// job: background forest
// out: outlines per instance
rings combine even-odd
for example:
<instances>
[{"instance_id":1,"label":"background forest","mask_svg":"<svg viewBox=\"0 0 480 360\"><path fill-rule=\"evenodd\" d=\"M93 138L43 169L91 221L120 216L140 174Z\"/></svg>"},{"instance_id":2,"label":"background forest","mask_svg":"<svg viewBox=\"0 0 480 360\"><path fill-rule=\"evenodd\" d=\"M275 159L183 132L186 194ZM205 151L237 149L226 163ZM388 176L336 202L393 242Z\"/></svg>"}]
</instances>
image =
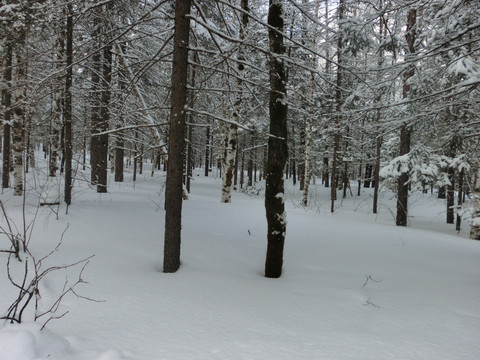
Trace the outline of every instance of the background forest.
<instances>
[{"instance_id":1,"label":"background forest","mask_svg":"<svg viewBox=\"0 0 480 360\"><path fill-rule=\"evenodd\" d=\"M65 186L61 197L69 205L79 168L91 168L91 182L99 192L108 192L107 179L110 167L116 182L123 181L124 167L133 164L141 174L142 159L149 158L160 168L179 151L183 161L185 190L189 192L192 169L202 167L207 177L213 167L221 168L224 179L221 200L229 203L231 188L248 191L265 176L269 133L269 103L271 59L276 58L284 69L285 101L288 106L286 177L303 191L302 205L308 205L309 184L318 180L331 189L331 211L335 212L335 200L353 192L352 184L375 188L372 209L376 212L379 188L385 185L398 193L396 225L407 225L409 190L435 191L447 199L446 220L459 226L462 215L474 212L472 203L466 212L463 203L474 191L478 162L479 28L480 6L476 0L285 1L280 3L282 23L280 52L272 56L267 15L269 8L264 1L193 1L188 16L190 29L188 58L181 59L188 66L186 110L185 144L169 154L169 127L172 87L172 58L174 51L174 1L12 1L3 0L0 9L1 28L2 104L1 116L2 150L2 189L13 187L15 195L21 195L24 187L24 173L35 167L33 152L40 149L49 163L48 177L65 177Z\"/></svg>"}]
</instances>

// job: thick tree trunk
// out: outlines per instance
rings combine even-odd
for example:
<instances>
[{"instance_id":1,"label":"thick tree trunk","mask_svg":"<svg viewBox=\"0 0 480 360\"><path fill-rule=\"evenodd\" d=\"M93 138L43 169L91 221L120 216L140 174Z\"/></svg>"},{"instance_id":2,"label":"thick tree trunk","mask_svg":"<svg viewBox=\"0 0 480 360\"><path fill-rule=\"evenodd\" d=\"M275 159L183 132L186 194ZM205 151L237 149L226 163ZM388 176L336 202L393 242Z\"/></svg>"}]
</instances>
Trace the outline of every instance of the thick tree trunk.
<instances>
[{"instance_id":1,"label":"thick tree trunk","mask_svg":"<svg viewBox=\"0 0 480 360\"><path fill-rule=\"evenodd\" d=\"M172 86L171 103L168 159L165 198L166 215L165 220L165 232L164 255L163 271L167 273L176 272L180 265L181 227L182 203L182 185L184 150L185 116L185 109L187 98L188 64L188 50L190 26L190 20L187 16L190 12L191 0L176 0L175 24L172 77L171 82Z\"/></svg>"},{"instance_id":2,"label":"thick tree trunk","mask_svg":"<svg viewBox=\"0 0 480 360\"><path fill-rule=\"evenodd\" d=\"M408 191L409 173L402 173L398 179L397 207L396 226L407 226L408 210ZM411 54L415 53L414 44L415 46L416 33L415 29L416 25L416 9L410 9L408 14L407 25L407 33L406 38L409 52L406 56L407 60ZM400 150L399 154L400 156L408 154L410 152L411 132L412 130L410 124L403 124L401 128L400 141ZM403 98L407 98L410 92L411 86L408 81L414 74L414 68L410 65L404 75L403 94Z\"/></svg>"},{"instance_id":3,"label":"thick tree trunk","mask_svg":"<svg viewBox=\"0 0 480 360\"><path fill-rule=\"evenodd\" d=\"M286 78L284 64L281 58L285 51L283 40L283 33L284 25L282 0L270 0L268 17L270 50L270 95L269 102L270 128L269 132L272 136L268 138L268 154L266 176L265 205L268 228L267 236L268 242L265 269L265 276L271 278L281 277L283 261L283 253L286 230L286 216L284 206L284 185L283 172L288 155L287 142L287 110L286 87Z\"/></svg>"}]
</instances>

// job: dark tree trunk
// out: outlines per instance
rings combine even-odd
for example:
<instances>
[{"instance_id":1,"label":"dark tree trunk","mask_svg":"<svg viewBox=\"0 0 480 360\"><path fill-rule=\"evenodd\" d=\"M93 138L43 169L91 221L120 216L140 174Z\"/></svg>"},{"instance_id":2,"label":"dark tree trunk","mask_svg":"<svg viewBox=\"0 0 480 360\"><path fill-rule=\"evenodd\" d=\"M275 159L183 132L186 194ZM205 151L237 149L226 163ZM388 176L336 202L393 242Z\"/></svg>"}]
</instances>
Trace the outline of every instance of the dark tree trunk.
<instances>
[{"instance_id":1,"label":"dark tree trunk","mask_svg":"<svg viewBox=\"0 0 480 360\"><path fill-rule=\"evenodd\" d=\"M123 182L124 180L124 137L122 133L121 132L117 134L116 144L115 155L115 170L114 181L117 182Z\"/></svg>"},{"instance_id":2,"label":"dark tree trunk","mask_svg":"<svg viewBox=\"0 0 480 360\"><path fill-rule=\"evenodd\" d=\"M380 158L382 141L382 137L377 137L376 142L376 157L375 161L374 182L374 190L373 209L373 213L377 214L378 210L378 202L379 182L380 162Z\"/></svg>"},{"instance_id":3,"label":"dark tree trunk","mask_svg":"<svg viewBox=\"0 0 480 360\"><path fill-rule=\"evenodd\" d=\"M448 177L451 183L451 184L447 186L447 190L446 192L447 198L446 197L447 208L446 217L446 221L449 225L454 223L454 190L455 172L453 168L449 168L448 171Z\"/></svg>"},{"instance_id":4,"label":"dark tree trunk","mask_svg":"<svg viewBox=\"0 0 480 360\"><path fill-rule=\"evenodd\" d=\"M297 178L296 165L297 167L296 160L296 153L295 134L295 128L292 124L292 141L291 160L291 171L293 183L294 187L296 184Z\"/></svg>"},{"instance_id":5,"label":"dark tree trunk","mask_svg":"<svg viewBox=\"0 0 480 360\"><path fill-rule=\"evenodd\" d=\"M71 205L72 191L72 155L73 151L72 130L72 93L71 91L73 70L72 72L73 56L73 12L72 5L70 2L67 6L66 42L66 68L65 91L64 122L65 120L65 179L64 200L67 205Z\"/></svg>"},{"instance_id":6,"label":"dark tree trunk","mask_svg":"<svg viewBox=\"0 0 480 360\"><path fill-rule=\"evenodd\" d=\"M112 65L112 45L109 45L103 48L103 75L101 99L101 107L100 112L101 116L100 131L103 132L107 131L109 127L110 115L110 110L109 108L111 95ZM98 178L97 189L97 193L107 193L108 161L108 134L103 134L99 136L98 159L98 165L97 174ZM114 3L110 3L107 7L107 12L113 4Z\"/></svg>"},{"instance_id":7,"label":"dark tree trunk","mask_svg":"<svg viewBox=\"0 0 480 360\"><path fill-rule=\"evenodd\" d=\"M166 188L165 193L165 206L166 210L165 225L165 232L164 255L163 271L167 273L176 272L180 265L181 227L182 203L182 183L184 154L185 110L187 98L188 63L188 50L190 26L190 20L187 16L190 12L191 0L176 0L173 60L171 86L172 84L169 142Z\"/></svg>"},{"instance_id":8,"label":"dark tree trunk","mask_svg":"<svg viewBox=\"0 0 480 360\"><path fill-rule=\"evenodd\" d=\"M462 168L459 175L458 186L457 205L459 209L461 208L464 190L463 189L464 173L464 169ZM461 217L457 210L456 219L456 230L459 231L461 230Z\"/></svg>"},{"instance_id":9,"label":"dark tree trunk","mask_svg":"<svg viewBox=\"0 0 480 360\"><path fill-rule=\"evenodd\" d=\"M370 188L371 184L372 176L372 165L370 164L366 164L365 169L365 175L364 184L364 188Z\"/></svg>"},{"instance_id":10,"label":"dark tree trunk","mask_svg":"<svg viewBox=\"0 0 480 360\"><path fill-rule=\"evenodd\" d=\"M398 182L397 203L397 207L396 226L407 226L408 208L408 183L409 177L408 173L402 173L399 177ZM411 132L410 128L405 125L401 127L400 142L400 155L404 155L410 153L410 140Z\"/></svg>"},{"instance_id":11,"label":"dark tree trunk","mask_svg":"<svg viewBox=\"0 0 480 360\"><path fill-rule=\"evenodd\" d=\"M409 173L402 173L399 177L398 182L396 226L407 226L408 210L408 196L409 184L408 186L409 177ZM416 33L415 29L416 25L416 9L410 9L408 15L406 40L407 40L409 54L406 57L408 61L409 56L415 52L414 44L415 44ZM400 156L408 154L410 152L411 132L412 130L410 124L403 124L401 128L400 141ZM403 98L407 98L410 92L411 86L408 81L414 74L414 69L410 64L404 75L403 92Z\"/></svg>"},{"instance_id":12,"label":"dark tree trunk","mask_svg":"<svg viewBox=\"0 0 480 360\"><path fill-rule=\"evenodd\" d=\"M99 97L100 85L101 59L101 53L98 51L92 55L92 67L91 82L92 86L91 91L91 130L90 153L91 177L91 184L95 186L98 182L99 154L99 150L100 142L99 138L96 134L100 132L100 124L101 120L100 113L100 101ZM96 32L92 35L93 39L99 36Z\"/></svg>"},{"instance_id":13,"label":"dark tree trunk","mask_svg":"<svg viewBox=\"0 0 480 360\"><path fill-rule=\"evenodd\" d=\"M11 37L7 37L7 42L5 52L5 67L3 76L6 85L2 91L2 100L4 107L3 146L3 158L2 181L2 188L9 188L9 180L11 164L10 160L11 154L11 149L10 145L11 141L10 136L11 129L10 125L11 117L11 111L10 111L12 95L12 57L13 53L11 41Z\"/></svg>"},{"instance_id":14,"label":"dark tree trunk","mask_svg":"<svg viewBox=\"0 0 480 360\"><path fill-rule=\"evenodd\" d=\"M334 143L333 147L332 166L331 195L331 213L333 213L335 209L334 203L337 198L337 189L339 185L338 180L338 172L337 168L338 164L338 153L340 145L340 131L339 127L341 122L342 98L343 67L343 35L340 33L337 40L337 76L336 80L335 103L336 108L335 123ZM344 0L340 0L338 8L338 17L339 23L343 21L345 8Z\"/></svg>"},{"instance_id":15,"label":"dark tree trunk","mask_svg":"<svg viewBox=\"0 0 480 360\"><path fill-rule=\"evenodd\" d=\"M205 154L205 171L204 175L207 176L209 175L209 170L210 162L209 164L210 152L210 126L207 126L206 131L206 135Z\"/></svg>"},{"instance_id":16,"label":"dark tree trunk","mask_svg":"<svg viewBox=\"0 0 480 360\"><path fill-rule=\"evenodd\" d=\"M268 153L266 177L265 204L268 227L268 243L265 268L265 276L271 278L281 277L283 261L283 253L286 229L284 202L284 187L283 172L288 155L287 142L287 113L286 90L286 76L283 62L279 56L283 55L285 51L283 40L283 29L284 25L282 5L284 1L276 0L270 0L268 17L270 50L271 50L269 62L270 66L270 96L269 101L270 129L269 133L274 136L268 138Z\"/></svg>"},{"instance_id":17,"label":"dark tree trunk","mask_svg":"<svg viewBox=\"0 0 480 360\"><path fill-rule=\"evenodd\" d=\"M328 172L329 165L329 161L328 157L324 157L323 160L324 166L323 175L323 179L324 185L327 189L330 186L329 181L329 170Z\"/></svg>"}]
</instances>

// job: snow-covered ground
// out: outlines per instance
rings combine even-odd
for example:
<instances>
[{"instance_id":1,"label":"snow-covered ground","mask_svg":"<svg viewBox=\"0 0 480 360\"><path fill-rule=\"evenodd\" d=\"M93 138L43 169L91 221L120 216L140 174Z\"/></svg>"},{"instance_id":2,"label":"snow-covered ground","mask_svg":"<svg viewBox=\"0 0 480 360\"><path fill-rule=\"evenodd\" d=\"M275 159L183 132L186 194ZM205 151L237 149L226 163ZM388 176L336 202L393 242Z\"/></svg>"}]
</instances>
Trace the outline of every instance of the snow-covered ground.
<instances>
[{"instance_id":1,"label":"snow-covered ground","mask_svg":"<svg viewBox=\"0 0 480 360\"><path fill-rule=\"evenodd\" d=\"M96 301L66 295L56 315L69 311L63 318L49 322L45 330L40 331L48 316L32 322L33 308L26 311L22 325L0 323L0 360L54 359L59 360L161 360L260 359L264 360L319 359L391 359L480 360L480 243L468 239L468 223L458 235L453 226L445 224L444 202L433 196L415 193L411 198L411 227L401 228L394 226L395 199L390 191L382 193L379 215L371 214L371 189L363 189L360 197L349 195L332 216L329 211L328 189L312 185L309 209L299 207L301 193L289 184L286 199L288 223L283 276L279 279L263 278L266 244L266 222L262 197L234 192L231 204L220 204L220 180L199 174L192 180L192 193L184 203L182 241L182 266L176 274L162 274L164 218L163 193L164 172L152 178L147 170L134 185L128 176L124 183L110 183L109 193L100 195L88 188L88 182L77 178L72 205L67 216L63 205L58 209L40 208L30 242L31 251L39 259L57 245L65 229L62 246L43 265L65 265L94 255L81 276L89 284L80 284L75 289L78 294ZM41 284L39 310L49 308L59 295L67 278L70 284L77 280L81 266L50 273ZM3 315L18 293L6 278L6 253L0 253L0 311ZM1 197L11 218L21 230L22 199L14 198L8 189ZM27 225L34 215L43 177L29 175L29 181L37 190L30 190L26 200ZM1 234L0 250L8 249L8 240ZM54 185L49 184L51 194L42 197L55 198Z\"/></svg>"}]
</instances>

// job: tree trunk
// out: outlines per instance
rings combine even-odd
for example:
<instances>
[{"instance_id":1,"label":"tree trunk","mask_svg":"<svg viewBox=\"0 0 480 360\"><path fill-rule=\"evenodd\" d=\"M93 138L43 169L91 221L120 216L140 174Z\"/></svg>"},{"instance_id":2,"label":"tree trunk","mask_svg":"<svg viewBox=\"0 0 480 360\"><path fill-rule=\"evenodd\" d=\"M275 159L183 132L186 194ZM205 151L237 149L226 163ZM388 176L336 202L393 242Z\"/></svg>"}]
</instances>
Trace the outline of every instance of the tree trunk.
<instances>
[{"instance_id":1,"label":"tree trunk","mask_svg":"<svg viewBox=\"0 0 480 360\"><path fill-rule=\"evenodd\" d=\"M4 116L3 139L3 157L2 180L2 188L9 188L9 179L11 163L10 162L11 151L10 144L11 143L10 134L11 127L10 126L11 115L12 85L12 42L13 40L7 36L5 54L5 63L4 74L3 74L5 86L2 91L2 102L4 106Z\"/></svg>"},{"instance_id":2,"label":"tree trunk","mask_svg":"<svg viewBox=\"0 0 480 360\"><path fill-rule=\"evenodd\" d=\"M67 20L66 29L67 33L66 40L66 68L65 91L65 112L64 116L65 124L65 180L64 199L66 204L70 206L72 195L71 196L72 189L72 164L73 150L72 127L72 91L71 93L73 69L72 70L73 58L73 8L71 2L67 6Z\"/></svg>"},{"instance_id":3,"label":"tree trunk","mask_svg":"<svg viewBox=\"0 0 480 360\"><path fill-rule=\"evenodd\" d=\"M167 273L176 272L180 265L181 227L182 203L182 185L184 150L185 116L185 109L187 102L188 60L188 52L190 25L189 15L191 6L191 0L176 0L173 60L171 86L172 84L169 142L166 188L165 193L165 206L166 210L165 225L165 232L164 255L163 271Z\"/></svg>"},{"instance_id":4,"label":"tree trunk","mask_svg":"<svg viewBox=\"0 0 480 360\"><path fill-rule=\"evenodd\" d=\"M408 189L409 173L402 173L398 179L397 207L396 226L407 226L408 210ZM407 61L410 55L415 53L414 44L415 46L416 33L415 29L416 25L416 9L410 9L408 14L407 31L406 39L407 41L409 54L406 55ZM410 124L403 124L401 128L400 141L400 156L408 154L410 152L411 132L412 130ZM403 92L403 98L407 98L410 92L411 86L408 81L414 74L414 68L410 64L404 75Z\"/></svg>"},{"instance_id":5,"label":"tree trunk","mask_svg":"<svg viewBox=\"0 0 480 360\"><path fill-rule=\"evenodd\" d=\"M304 168L304 183L302 201L303 206L307 206L308 199L308 195L311 172L310 164L311 162L312 135L313 121L314 112L315 108L314 105L315 81L314 74L312 73L310 74L309 95L309 113L307 117L306 127L305 132L305 147ZM316 52L316 38L317 32L313 30L311 49ZM318 19L319 6L320 1L316 0L315 7L315 19L319 20ZM317 66L316 56L312 55L311 65L314 70Z\"/></svg>"},{"instance_id":6,"label":"tree trunk","mask_svg":"<svg viewBox=\"0 0 480 360\"><path fill-rule=\"evenodd\" d=\"M338 162L338 153L340 145L340 136L339 129L342 118L341 116L342 104L342 100L343 64L343 57L342 53L343 49L343 36L340 31L337 42L337 74L336 83L335 100L336 104L335 127L332 163L331 199L331 213L333 213L335 209L334 203L337 198L338 178L337 170ZM345 8L344 0L339 0L338 13L338 18L340 24L343 21Z\"/></svg>"},{"instance_id":7,"label":"tree trunk","mask_svg":"<svg viewBox=\"0 0 480 360\"><path fill-rule=\"evenodd\" d=\"M91 184L95 186L98 182L99 156L100 139L96 134L100 132L101 127L100 126L101 119L100 110L100 97L99 99L100 85L101 59L100 49L92 55L91 90L91 124L90 122L91 130L90 155L91 175ZM98 30L97 30L91 35L94 39L99 37ZM98 24L96 24L96 29L100 28ZM97 46L101 46L100 41Z\"/></svg>"},{"instance_id":8,"label":"tree trunk","mask_svg":"<svg viewBox=\"0 0 480 360\"><path fill-rule=\"evenodd\" d=\"M377 135L376 142L376 157L375 162L374 183L374 188L373 209L373 213L378 213L378 201L379 183L380 161L381 149L382 141L382 137L378 136Z\"/></svg>"},{"instance_id":9,"label":"tree trunk","mask_svg":"<svg viewBox=\"0 0 480 360\"><path fill-rule=\"evenodd\" d=\"M286 89L286 78L284 64L281 58L285 51L283 40L283 33L284 25L282 0L270 0L269 4L268 23L270 27L268 31L270 47L269 63L270 67L270 92L269 103L270 125L268 144L268 153L266 177L265 204L268 227L267 237L268 241L265 269L265 276L271 278L281 277L283 261L283 253L286 230L286 216L284 206L284 187L283 172L288 155L287 142L287 112Z\"/></svg>"},{"instance_id":10,"label":"tree trunk","mask_svg":"<svg viewBox=\"0 0 480 360\"><path fill-rule=\"evenodd\" d=\"M463 190L464 173L464 169L462 168L459 175L458 185L457 206L458 210L457 209L456 220L456 230L459 231L461 230L461 217L458 212L460 209L462 205L463 196L464 188Z\"/></svg>"},{"instance_id":11,"label":"tree trunk","mask_svg":"<svg viewBox=\"0 0 480 360\"><path fill-rule=\"evenodd\" d=\"M64 52L65 42L63 29L58 29L60 34L59 34L56 46L56 66L58 73L57 82L55 83L54 96L54 101L53 105L54 107L52 121L51 125L50 144L49 175L51 177L55 177L58 169L58 159L60 147L60 133L62 128L63 118L64 87L62 82L64 78L64 69L65 65L64 60Z\"/></svg>"},{"instance_id":12,"label":"tree trunk","mask_svg":"<svg viewBox=\"0 0 480 360\"><path fill-rule=\"evenodd\" d=\"M474 213L472 216L471 228L470 233L470 238L476 240L480 240L480 166L477 171L474 193L473 195L474 197L473 206L474 204Z\"/></svg>"},{"instance_id":13,"label":"tree trunk","mask_svg":"<svg viewBox=\"0 0 480 360\"><path fill-rule=\"evenodd\" d=\"M209 155L210 149L210 126L207 126L206 130L206 134L205 153L205 172L204 174L207 178L209 174L209 170L210 162L209 164L210 153Z\"/></svg>"},{"instance_id":14,"label":"tree trunk","mask_svg":"<svg viewBox=\"0 0 480 360\"><path fill-rule=\"evenodd\" d=\"M13 135L13 146L14 168L13 174L14 180L14 195L19 196L23 194L23 164L24 142L23 129L24 131L24 87L26 86L25 51L25 40L26 34L21 34L16 46L16 58L17 62L16 73L16 87L14 92L15 96L15 106L13 109L13 119L12 123Z\"/></svg>"},{"instance_id":15,"label":"tree trunk","mask_svg":"<svg viewBox=\"0 0 480 360\"><path fill-rule=\"evenodd\" d=\"M112 78L112 44L103 47L103 61L102 72L103 78L101 82L101 103L100 114L101 120L99 126L100 132L105 132L109 129L110 113L111 86ZM107 193L108 162L108 143L109 139L108 134L103 134L99 136L97 172L97 193ZM112 9L113 3L109 3L106 8L107 13ZM105 27L108 29L111 27L107 26Z\"/></svg>"}]
</instances>

